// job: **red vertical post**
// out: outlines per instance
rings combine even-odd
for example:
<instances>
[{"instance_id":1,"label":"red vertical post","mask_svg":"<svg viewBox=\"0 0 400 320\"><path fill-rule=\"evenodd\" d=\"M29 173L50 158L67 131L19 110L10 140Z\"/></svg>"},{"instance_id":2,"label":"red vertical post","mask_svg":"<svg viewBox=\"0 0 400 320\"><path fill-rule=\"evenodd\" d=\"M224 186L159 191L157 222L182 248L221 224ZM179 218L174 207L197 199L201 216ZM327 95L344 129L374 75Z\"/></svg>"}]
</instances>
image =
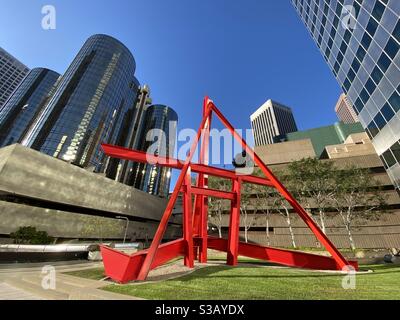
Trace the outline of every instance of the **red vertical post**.
<instances>
[{"instance_id":1,"label":"red vertical post","mask_svg":"<svg viewBox=\"0 0 400 320\"><path fill-rule=\"evenodd\" d=\"M183 195L183 233L184 239L186 243L186 251L184 259L184 263L186 267L193 268L194 266L194 259L193 240L193 236L192 213L192 204L191 181L191 170L190 165L186 173L185 184L185 189Z\"/></svg>"},{"instance_id":2,"label":"red vertical post","mask_svg":"<svg viewBox=\"0 0 400 320\"><path fill-rule=\"evenodd\" d=\"M203 263L207 263L207 255L208 223L208 197L202 195L198 195L195 202L195 220L196 234L200 237L201 241L198 257L199 262ZM199 162L202 164L209 165L209 143L212 114L209 113L201 136L202 140L201 142L200 157ZM208 176L204 174L199 174L197 186L201 188L206 188L208 185ZM203 117L207 114L208 105L210 100L206 97L203 103Z\"/></svg>"},{"instance_id":3,"label":"red vertical post","mask_svg":"<svg viewBox=\"0 0 400 320\"><path fill-rule=\"evenodd\" d=\"M233 266L237 265L238 259L239 234L240 224L240 212L241 190L241 182L240 177L236 179L232 180L232 190L235 194L235 199L231 203L231 207L229 229L228 241L227 256L227 264Z\"/></svg>"}]
</instances>

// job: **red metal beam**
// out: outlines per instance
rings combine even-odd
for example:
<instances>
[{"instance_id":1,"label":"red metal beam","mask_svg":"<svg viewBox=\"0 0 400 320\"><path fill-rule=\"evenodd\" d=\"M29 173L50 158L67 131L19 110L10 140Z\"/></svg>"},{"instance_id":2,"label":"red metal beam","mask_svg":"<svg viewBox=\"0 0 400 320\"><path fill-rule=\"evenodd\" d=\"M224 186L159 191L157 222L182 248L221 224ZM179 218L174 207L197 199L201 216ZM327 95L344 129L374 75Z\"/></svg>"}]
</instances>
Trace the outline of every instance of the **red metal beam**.
<instances>
[{"instance_id":1,"label":"red metal beam","mask_svg":"<svg viewBox=\"0 0 400 320\"><path fill-rule=\"evenodd\" d=\"M292 267L321 270L342 270L341 266L334 258L330 257L295 251L275 248L240 242L238 245L238 253L239 255L262 260ZM228 240L213 237L209 237L208 242L208 248L229 253L228 244ZM355 261L349 261L348 263L358 270L358 263Z\"/></svg>"},{"instance_id":2,"label":"red metal beam","mask_svg":"<svg viewBox=\"0 0 400 320\"><path fill-rule=\"evenodd\" d=\"M184 239L186 243L186 249L184 261L185 266L192 268L194 267L194 260L193 237L192 212L192 196L191 175L191 171L190 166L187 171L184 186L186 189L183 195L183 233Z\"/></svg>"},{"instance_id":3,"label":"red metal beam","mask_svg":"<svg viewBox=\"0 0 400 320\"><path fill-rule=\"evenodd\" d=\"M236 198L236 194L232 192L222 191L214 189L206 188L201 188L192 186L191 189L192 193L198 195L209 196L224 199L231 200L235 200Z\"/></svg>"},{"instance_id":4,"label":"red metal beam","mask_svg":"<svg viewBox=\"0 0 400 320\"><path fill-rule=\"evenodd\" d=\"M143 262L149 250L140 251L132 255L127 254L111 248L107 246L101 246L101 253L103 258L103 262L105 270L105 274L114 280L120 283L125 283L130 281L137 280ZM186 249L185 239L180 239L160 245L150 268L151 270L177 257L185 255Z\"/></svg>"},{"instance_id":5,"label":"red metal beam","mask_svg":"<svg viewBox=\"0 0 400 320\"><path fill-rule=\"evenodd\" d=\"M232 266L237 265L238 259L239 232L240 228L240 214L241 192L241 179L239 178L234 180L232 184L232 191L237 195L235 200L231 204L230 220L229 225L229 230L227 246L227 264Z\"/></svg>"},{"instance_id":6,"label":"red metal beam","mask_svg":"<svg viewBox=\"0 0 400 320\"><path fill-rule=\"evenodd\" d=\"M152 164L180 170L184 167L183 161L172 158L157 156L141 151L124 148L107 144L102 144L103 151L106 155L111 157L143 163L148 163ZM234 179L238 176L234 171L202 164L191 163L192 172L210 175L227 179ZM250 175L241 176L242 181L255 184L269 186L274 186L268 179Z\"/></svg>"}]
</instances>

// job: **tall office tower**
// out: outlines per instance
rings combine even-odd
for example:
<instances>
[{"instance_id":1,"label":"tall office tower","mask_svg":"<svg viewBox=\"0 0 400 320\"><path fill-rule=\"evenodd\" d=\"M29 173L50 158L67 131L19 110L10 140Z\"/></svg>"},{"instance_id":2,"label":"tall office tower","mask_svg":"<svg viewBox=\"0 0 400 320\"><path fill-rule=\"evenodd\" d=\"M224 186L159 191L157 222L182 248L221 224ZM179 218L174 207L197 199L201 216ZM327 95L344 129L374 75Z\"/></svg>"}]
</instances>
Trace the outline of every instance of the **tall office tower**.
<instances>
[{"instance_id":1,"label":"tall office tower","mask_svg":"<svg viewBox=\"0 0 400 320\"><path fill-rule=\"evenodd\" d=\"M150 96L150 89L147 85L143 85L143 86L139 88L139 91L135 105L134 112L132 112L131 125L127 138L127 142L126 144L129 149L138 149L140 146L139 141L141 133L144 130L143 127L145 123L144 118L145 113L148 107L152 104L152 100ZM119 166L118 174L116 175L116 179L120 182L131 186L134 184L134 180L135 174L133 170L134 166L136 165L135 162L130 161L122 160Z\"/></svg>"},{"instance_id":2,"label":"tall office tower","mask_svg":"<svg viewBox=\"0 0 400 320\"><path fill-rule=\"evenodd\" d=\"M29 71L27 67L6 51L0 47L0 109Z\"/></svg>"},{"instance_id":3,"label":"tall office tower","mask_svg":"<svg viewBox=\"0 0 400 320\"><path fill-rule=\"evenodd\" d=\"M177 126L178 116L174 110L164 105L152 105L147 108L144 117L144 126L140 136L138 149L147 152L161 156L169 156L173 154L176 141ZM138 163L133 168L134 175L133 180L133 186L151 194L167 198L169 191L171 176L171 169L159 166L154 166L146 164Z\"/></svg>"},{"instance_id":4,"label":"tall office tower","mask_svg":"<svg viewBox=\"0 0 400 320\"><path fill-rule=\"evenodd\" d=\"M269 100L256 111L250 117L253 134L256 146L271 144L275 143L274 138L280 135L297 131L297 127L291 108L271 100Z\"/></svg>"},{"instance_id":5,"label":"tall office tower","mask_svg":"<svg viewBox=\"0 0 400 320\"><path fill-rule=\"evenodd\" d=\"M0 147L6 146L15 143L20 143L24 134L43 109L50 96L54 91L55 86L60 76L58 73L44 68L36 68L31 70L10 97L0 111Z\"/></svg>"},{"instance_id":6,"label":"tall office tower","mask_svg":"<svg viewBox=\"0 0 400 320\"><path fill-rule=\"evenodd\" d=\"M370 0L366 1L354 0L292 0L292 2L343 90L346 94L366 132L372 140L373 144L396 188L400 189L400 68L400 55L399 51L400 43L400 0Z\"/></svg>"},{"instance_id":7,"label":"tall office tower","mask_svg":"<svg viewBox=\"0 0 400 320\"><path fill-rule=\"evenodd\" d=\"M129 109L133 107L137 94L134 75L136 65L133 55L121 42L107 35L94 35L87 40L63 76L53 96L42 113L24 137L22 144L54 157L59 158L79 166L91 169L97 172L105 173L110 162L115 166L115 162L106 157L101 149L100 143L120 144L125 139L121 136L126 135L125 120ZM111 178L112 174L107 173Z\"/></svg>"},{"instance_id":8,"label":"tall office tower","mask_svg":"<svg viewBox=\"0 0 400 320\"><path fill-rule=\"evenodd\" d=\"M136 77L133 77L132 88L135 93L135 98L132 103L131 107L127 109L123 117L123 122L120 130L120 134L118 135L118 139L115 144L118 145L130 148L131 133L134 126L135 120L137 116L138 112L136 108L136 102L139 96L140 88L140 84ZM109 178L118 181L120 177L124 167L132 161L106 157L106 164L105 175Z\"/></svg>"},{"instance_id":9,"label":"tall office tower","mask_svg":"<svg viewBox=\"0 0 400 320\"><path fill-rule=\"evenodd\" d=\"M342 93L339 98L335 107L335 111L339 120L347 124L359 122L358 118L351 104L344 93Z\"/></svg>"}]
</instances>

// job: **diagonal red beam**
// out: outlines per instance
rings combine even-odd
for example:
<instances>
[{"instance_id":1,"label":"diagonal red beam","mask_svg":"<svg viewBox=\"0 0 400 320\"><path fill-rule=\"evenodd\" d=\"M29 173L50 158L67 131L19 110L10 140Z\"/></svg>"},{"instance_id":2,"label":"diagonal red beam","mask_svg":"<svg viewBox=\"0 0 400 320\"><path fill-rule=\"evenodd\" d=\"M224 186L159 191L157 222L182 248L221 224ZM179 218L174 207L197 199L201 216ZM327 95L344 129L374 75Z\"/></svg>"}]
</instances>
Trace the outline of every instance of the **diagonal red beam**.
<instances>
[{"instance_id":1,"label":"diagonal red beam","mask_svg":"<svg viewBox=\"0 0 400 320\"><path fill-rule=\"evenodd\" d=\"M106 144L101 144L102 148L105 154L111 157L143 163L148 163L152 164L180 170L185 166L183 161L168 157L156 156L142 151L127 149L127 148ZM237 178L237 175L234 171L202 164L191 163L191 168L192 172L206 174L222 178L233 179ZM241 177L242 181L255 184L267 186L273 186L272 182L265 178L251 175L243 175Z\"/></svg>"},{"instance_id":2,"label":"diagonal red beam","mask_svg":"<svg viewBox=\"0 0 400 320\"><path fill-rule=\"evenodd\" d=\"M249 156L252 158L255 163L262 171L268 180L272 182L275 187L286 200L290 203L293 208L312 231L317 238L332 256L341 268L348 266L348 262L313 220L282 184L268 168L254 151L249 147L244 139L239 135L231 124L213 103L211 103L211 108L220 120L231 133L234 137L241 145Z\"/></svg>"}]
</instances>

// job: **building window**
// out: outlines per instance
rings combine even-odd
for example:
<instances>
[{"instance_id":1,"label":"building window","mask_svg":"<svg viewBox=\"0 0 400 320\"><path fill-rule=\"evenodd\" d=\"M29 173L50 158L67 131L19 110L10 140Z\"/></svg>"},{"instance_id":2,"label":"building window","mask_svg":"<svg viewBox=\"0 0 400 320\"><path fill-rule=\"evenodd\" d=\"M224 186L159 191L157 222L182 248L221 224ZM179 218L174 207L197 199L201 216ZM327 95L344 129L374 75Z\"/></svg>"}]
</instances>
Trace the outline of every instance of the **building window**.
<instances>
[{"instance_id":1,"label":"building window","mask_svg":"<svg viewBox=\"0 0 400 320\"><path fill-rule=\"evenodd\" d=\"M382 107L381 111L383 115L388 122L392 119L395 113L394 112L388 103L387 103Z\"/></svg>"},{"instance_id":2,"label":"building window","mask_svg":"<svg viewBox=\"0 0 400 320\"><path fill-rule=\"evenodd\" d=\"M396 164L396 160L390 150L388 150L382 154L383 157L386 163L388 168L389 168Z\"/></svg>"},{"instance_id":3,"label":"building window","mask_svg":"<svg viewBox=\"0 0 400 320\"><path fill-rule=\"evenodd\" d=\"M393 60L396 55L399 49L399 45L393 38L389 38L388 42L384 50L389 56L389 58L390 56Z\"/></svg>"},{"instance_id":4,"label":"building window","mask_svg":"<svg viewBox=\"0 0 400 320\"><path fill-rule=\"evenodd\" d=\"M386 124L387 123L383 117L381 113L377 112L379 113L375 116L374 121L379 129L382 129Z\"/></svg>"},{"instance_id":5,"label":"building window","mask_svg":"<svg viewBox=\"0 0 400 320\"><path fill-rule=\"evenodd\" d=\"M371 36L373 37L377 29L378 25L378 23L372 18L370 18L369 22L366 28L366 29Z\"/></svg>"},{"instance_id":6,"label":"building window","mask_svg":"<svg viewBox=\"0 0 400 320\"><path fill-rule=\"evenodd\" d=\"M372 95L376 87L375 83L373 82L371 78L366 82L365 87L369 93L371 95Z\"/></svg>"},{"instance_id":7,"label":"building window","mask_svg":"<svg viewBox=\"0 0 400 320\"><path fill-rule=\"evenodd\" d=\"M384 73L388 69L391 63L390 59L387 57L385 53L382 53L381 56L378 61L378 65Z\"/></svg>"},{"instance_id":8,"label":"building window","mask_svg":"<svg viewBox=\"0 0 400 320\"><path fill-rule=\"evenodd\" d=\"M390 148L398 163L399 161L400 163L400 143L398 142L397 142Z\"/></svg>"},{"instance_id":9,"label":"building window","mask_svg":"<svg viewBox=\"0 0 400 320\"><path fill-rule=\"evenodd\" d=\"M366 52L363 47L360 46L356 53L357 58L362 62L365 56Z\"/></svg>"},{"instance_id":10,"label":"building window","mask_svg":"<svg viewBox=\"0 0 400 320\"><path fill-rule=\"evenodd\" d=\"M364 47L367 50L369 47L372 40L372 38L366 33L364 33L364 35L361 41L361 43Z\"/></svg>"},{"instance_id":11,"label":"building window","mask_svg":"<svg viewBox=\"0 0 400 320\"><path fill-rule=\"evenodd\" d=\"M378 67L375 67L372 72L371 75L371 76L377 85L378 83L379 85L379 83L383 76L383 74L379 69Z\"/></svg>"},{"instance_id":12,"label":"building window","mask_svg":"<svg viewBox=\"0 0 400 320\"><path fill-rule=\"evenodd\" d=\"M398 41L400 42L400 20L399 20L396 25L395 29L393 31L393 38L394 36L397 40Z\"/></svg>"},{"instance_id":13,"label":"building window","mask_svg":"<svg viewBox=\"0 0 400 320\"><path fill-rule=\"evenodd\" d=\"M357 98L357 99L354 105L356 109L358 112L359 113L361 112L364 106L361 100L359 99L361 98Z\"/></svg>"},{"instance_id":14,"label":"building window","mask_svg":"<svg viewBox=\"0 0 400 320\"><path fill-rule=\"evenodd\" d=\"M381 2L377 0L375 3L375 5L372 12L372 16L379 22L381 19L385 9L385 7Z\"/></svg>"},{"instance_id":15,"label":"building window","mask_svg":"<svg viewBox=\"0 0 400 320\"><path fill-rule=\"evenodd\" d=\"M389 98L389 102L393 109L397 112L400 110L400 98L399 94L395 91L391 97Z\"/></svg>"}]
</instances>

